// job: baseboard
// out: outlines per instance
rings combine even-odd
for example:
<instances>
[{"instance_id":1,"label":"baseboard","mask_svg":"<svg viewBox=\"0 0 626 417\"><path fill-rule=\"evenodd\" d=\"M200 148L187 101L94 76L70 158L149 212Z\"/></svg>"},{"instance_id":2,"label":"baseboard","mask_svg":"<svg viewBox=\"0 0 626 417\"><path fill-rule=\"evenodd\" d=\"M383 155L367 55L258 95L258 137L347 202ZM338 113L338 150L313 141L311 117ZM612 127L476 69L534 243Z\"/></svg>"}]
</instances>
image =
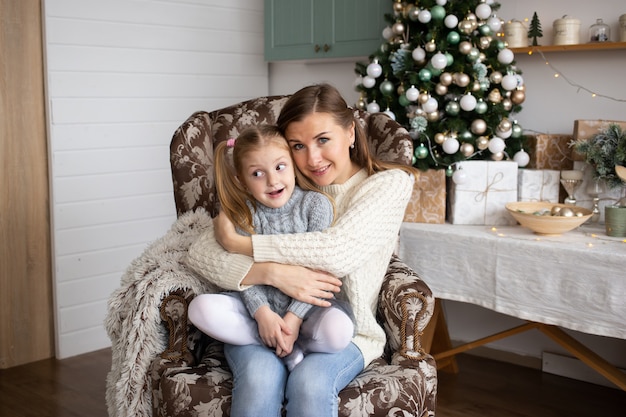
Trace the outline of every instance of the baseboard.
<instances>
[{"instance_id":1,"label":"baseboard","mask_svg":"<svg viewBox=\"0 0 626 417\"><path fill-rule=\"evenodd\" d=\"M612 388L619 389L618 387L583 362L576 358L548 352L542 352L542 368L543 372L587 382ZM622 372L626 373L626 370L620 369Z\"/></svg>"},{"instance_id":2,"label":"baseboard","mask_svg":"<svg viewBox=\"0 0 626 417\"><path fill-rule=\"evenodd\" d=\"M522 355L507 351L492 348L484 346L480 346L464 352L467 354L539 370L552 374L617 389L619 388L600 374L578 359L573 357L549 352L543 352L541 358ZM460 341L452 341L452 346L457 346L464 343ZM626 370L620 369L621 371L626 373Z\"/></svg>"},{"instance_id":3,"label":"baseboard","mask_svg":"<svg viewBox=\"0 0 626 417\"><path fill-rule=\"evenodd\" d=\"M541 370L542 368L542 360L539 358L518 354L508 351L491 348L484 345L472 349L465 352L467 354L512 364L534 369ZM451 342L452 346L457 346L466 343L458 340L452 340Z\"/></svg>"}]
</instances>

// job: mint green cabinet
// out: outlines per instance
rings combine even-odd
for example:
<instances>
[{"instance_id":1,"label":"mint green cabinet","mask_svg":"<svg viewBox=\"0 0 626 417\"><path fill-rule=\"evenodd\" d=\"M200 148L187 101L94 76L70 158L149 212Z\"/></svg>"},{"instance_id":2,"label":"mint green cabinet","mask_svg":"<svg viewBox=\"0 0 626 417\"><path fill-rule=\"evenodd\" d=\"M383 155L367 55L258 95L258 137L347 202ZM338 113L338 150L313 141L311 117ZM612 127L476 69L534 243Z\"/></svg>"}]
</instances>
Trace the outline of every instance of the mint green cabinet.
<instances>
[{"instance_id":1,"label":"mint green cabinet","mask_svg":"<svg viewBox=\"0 0 626 417\"><path fill-rule=\"evenodd\" d=\"M383 42L382 31L386 25L384 14L392 12L392 2L388 0L265 0L265 59L269 61L290 60L304 60L367 56L375 52Z\"/></svg>"}]
</instances>

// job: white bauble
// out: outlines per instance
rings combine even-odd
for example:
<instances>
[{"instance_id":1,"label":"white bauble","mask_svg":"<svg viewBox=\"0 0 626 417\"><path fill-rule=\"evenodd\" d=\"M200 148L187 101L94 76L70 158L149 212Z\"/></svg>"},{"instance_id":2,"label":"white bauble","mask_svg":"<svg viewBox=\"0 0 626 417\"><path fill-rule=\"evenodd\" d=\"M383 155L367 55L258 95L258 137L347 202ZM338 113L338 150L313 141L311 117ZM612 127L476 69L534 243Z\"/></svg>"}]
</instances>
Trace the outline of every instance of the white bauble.
<instances>
[{"instance_id":1,"label":"white bauble","mask_svg":"<svg viewBox=\"0 0 626 417\"><path fill-rule=\"evenodd\" d=\"M362 85L366 88L371 88L375 86L376 82L377 81L373 78L369 76L365 76L362 80Z\"/></svg>"},{"instance_id":2,"label":"white bauble","mask_svg":"<svg viewBox=\"0 0 626 417\"><path fill-rule=\"evenodd\" d=\"M373 101L367 105L367 111L370 113L376 113L380 112L380 107L376 101Z\"/></svg>"},{"instance_id":3,"label":"white bauble","mask_svg":"<svg viewBox=\"0 0 626 417\"><path fill-rule=\"evenodd\" d=\"M525 167L530 162L530 158L529 154L522 149L514 155L513 160L517 163L519 167Z\"/></svg>"},{"instance_id":4,"label":"white bauble","mask_svg":"<svg viewBox=\"0 0 626 417\"><path fill-rule=\"evenodd\" d=\"M434 69L440 69L438 70L444 69L447 65L448 61L446 56L442 53L440 52L436 52L431 59L431 63Z\"/></svg>"},{"instance_id":5,"label":"white bauble","mask_svg":"<svg viewBox=\"0 0 626 417\"><path fill-rule=\"evenodd\" d=\"M505 65L507 65L513 62L514 58L514 54L510 49L506 48L498 52L497 58L499 62Z\"/></svg>"},{"instance_id":6,"label":"white bauble","mask_svg":"<svg viewBox=\"0 0 626 417\"><path fill-rule=\"evenodd\" d=\"M379 61L374 61L368 65L366 69L367 75L373 78L377 78L381 75L383 71L382 66L377 62Z\"/></svg>"},{"instance_id":7,"label":"white bauble","mask_svg":"<svg viewBox=\"0 0 626 417\"><path fill-rule=\"evenodd\" d=\"M438 103L436 99L432 97L430 97L426 102L422 104L422 108L426 113L430 113L435 112L438 108Z\"/></svg>"},{"instance_id":8,"label":"white bauble","mask_svg":"<svg viewBox=\"0 0 626 417\"><path fill-rule=\"evenodd\" d=\"M492 154L496 154L504 151L504 150L506 146L504 140L499 137L495 136L489 140L488 148L489 150Z\"/></svg>"},{"instance_id":9,"label":"white bauble","mask_svg":"<svg viewBox=\"0 0 626 417\"><path fill-rule=\"evenodd\" d=\"M405 93L406 97L408 100L413 102L417 100L419 96L419 90L412 85L409 89L407 89Z\"/></svg>"},{"instance_id":10,"label":"white bauble","mask_svg":"<svg viewBox=\"0 0 626 417\"><path fill-rule=\"evenodd\" d=\"M518 85L518 80L516 76L511 74L510 74L503 76L501 83L502 88L503 88L508 91L514 90Z\"/></svg>"},{"instance_id":11,"label":"white bauble","mask_svg":"<svg viewBox=\"0 0 626 417\"><path fill-rule=\"evenodd\" d=\"M412 52L412 57L415 61L420 62L424 60L426 56L426 52L423 48L419 47L416 47Z\"/></svg>"},{"instance_id":12,"label":"white bauble","mask_svg":"<svg viewBox=\"0 0 626 417\"><path fill-rule=\"evenodd\" d=\"M459 168L454 173L452 177L453 182L458 185L463 184L467 182L467 175L464 171L463 169Z\"/></svg>"},{"instance_id":13,"label":"white bauble","mask_svg":"<svg viewBox=\"0 0 626 417\"><path fill-rule=\"evenodd\" d=\"M485 3L481 3L476 7L475 12L476 16L480 19L484 20L488 18L491 14L492 11L490 6Z\"/></svg>"},{"instance_id":14,"label":"white bauble","mask_svg":"<svg viewBox=\"0 0 626 417\"><path fill-rule=\"evenodd\" d=\"M450 154L455 154L459 149L460 145L459 141L455 138L448 138L443 142L442 147L445 153Z\"/></svg>"},{"instance_id":15,"label":"white bauble","mask_svg":"<svg viewBox=\"0 0 626 417\"><path fill-rule=\"evenodd\" d=\"M447 15L444 20L444 24L447 28L452 29L456 28L459 22L457 16L450 14L451 15Z\"/></svg>"},{"instance_id":16,"label":"white bauble","mask_svg":"<svg viewBox=\"0 0 626 417\"><path fill-rule=\"evenodd\" d=\"M430 22L432 18L432 16L429 10L424 9L419 12L418 19L420 22L425 24Z\"/></svg>"},{"instance_id":17,"label":"white bauble","mask_svg":"<svg viewBox=\"0 0 626 417\"><path fill-rule=\"evenodd\" d=\"M475 108L477 103L477 99L472 95L470 94L466 94L461 98L460 102L460 106L463 110L468 111L473 111Z\"/></svg>"}]
</instances>

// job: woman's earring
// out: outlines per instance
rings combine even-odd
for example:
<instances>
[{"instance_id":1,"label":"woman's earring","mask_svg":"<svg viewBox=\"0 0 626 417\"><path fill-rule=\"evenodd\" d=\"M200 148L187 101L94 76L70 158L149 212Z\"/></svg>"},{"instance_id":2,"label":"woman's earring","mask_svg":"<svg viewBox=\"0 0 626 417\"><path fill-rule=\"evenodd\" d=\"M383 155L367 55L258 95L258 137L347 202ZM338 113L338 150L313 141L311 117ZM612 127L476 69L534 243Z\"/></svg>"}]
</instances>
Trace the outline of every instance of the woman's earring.
<instances>
[{"instance_id":1,"label":"woman's earring","mask_svg":"<svg viewBox=\"0 0 626 417\"><path fill-rule=\"evenodd\" d=\"M355 143L353 142L350 146L351 149L354 149L355 147Z\"/></svg>"}]
</instances>

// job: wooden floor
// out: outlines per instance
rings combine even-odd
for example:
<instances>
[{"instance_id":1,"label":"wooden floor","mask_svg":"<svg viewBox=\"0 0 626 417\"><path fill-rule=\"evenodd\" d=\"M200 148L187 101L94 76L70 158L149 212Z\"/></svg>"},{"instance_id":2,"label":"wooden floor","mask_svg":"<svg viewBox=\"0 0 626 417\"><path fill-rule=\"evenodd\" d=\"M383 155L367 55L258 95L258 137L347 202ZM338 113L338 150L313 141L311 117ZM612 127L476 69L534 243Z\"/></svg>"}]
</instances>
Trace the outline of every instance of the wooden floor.
<instances>
[{"instance_id":1,"label":"wooden floor","mask_svg":"<svg viewBox=\"0 0 626 417\"><path fill-rule=\"evenodd\" d=\"M437 417L516 417L520 416L545 417L621 417L626 415L626 392L543 373L539 371L461 353L458 357L460 373L456 374L440 373L439 377ZM51 359L0 371L0 417L107 417L104 395L106 375L110 367L110 349L100 351L60 361Z\"/></svg>"}]
</instances>

